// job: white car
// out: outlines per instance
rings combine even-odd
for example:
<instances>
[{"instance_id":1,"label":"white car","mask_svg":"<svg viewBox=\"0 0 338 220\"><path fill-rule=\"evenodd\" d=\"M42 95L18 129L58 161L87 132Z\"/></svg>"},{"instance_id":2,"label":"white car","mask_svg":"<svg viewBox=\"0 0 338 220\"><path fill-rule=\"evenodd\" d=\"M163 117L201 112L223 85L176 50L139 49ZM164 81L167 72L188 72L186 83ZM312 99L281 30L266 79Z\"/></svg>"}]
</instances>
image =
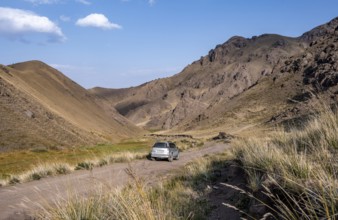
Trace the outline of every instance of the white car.
<instances>
[{"instance_id":1,"label":"white car","mask_svg":"<svg viewBox=\"0 0 338 220\"><path fill-rule=\"evenodd\" d=\"M153 146L152 150L150 154L150 158L153 160L154 159L168 159L169 163L173 161L173 159L178 160L179 158L179 150L174 143L170 142L156 142Z\"/></svg>"}]
</instances>

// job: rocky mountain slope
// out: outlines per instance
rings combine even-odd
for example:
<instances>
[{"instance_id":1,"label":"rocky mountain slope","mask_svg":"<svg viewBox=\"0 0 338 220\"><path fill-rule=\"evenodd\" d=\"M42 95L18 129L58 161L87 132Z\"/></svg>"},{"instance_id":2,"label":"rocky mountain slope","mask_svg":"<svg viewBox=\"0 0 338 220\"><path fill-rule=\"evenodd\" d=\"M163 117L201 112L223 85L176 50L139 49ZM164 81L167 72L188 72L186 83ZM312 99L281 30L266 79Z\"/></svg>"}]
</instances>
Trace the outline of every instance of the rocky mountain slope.
<instances>
[{"instance_id":1,"label":"rocky mountain slope","mask_svg":"<svg viewBox=\"0 0 338 220\"><path fill-rule=\"evenodd\" d=\"M95 88L91 89L90 93L106 101L113 106L122 114L138 125L150 129L170 129L189 130L219 128L225 127L233 129L247 126L256 123L263 123L271 121L280 121L297 117L305 113L304 103L308 105L309 94L318 91L318 84L321 92L336 85L337 48L336 48L338 17L331 21L308 32L297 38L293 38L270 34L255 36L249 39L237 36L233 37L223 44L217 46L206 55L188 66L180 73L172 77L152 81L139 86L126 89L115 89ZM317 89L313 90L314 84Z\"/></svg>"},{"instance_id":2,"label":"rocky mountain slope","mask_svg":"<svg viewBox=\"0 0 338 220\"><path fill-rule=\"evenodd\" d=\"M63 75L62 73L39 61L32 61L8 66L0 65L0 151L22 148L27 148L43 146L52 147L83 145L89 145L101 142L115 142L127 137L140 133L140 129L131 124L130 122L117 113L115 109L107 107L103 108L102 101L96 99L83 88Z\"/></svg>"},{"instance_id":3,"label":"rocky mountain slope","mask_svg":"<svg viewBox=\"0 0 338 220\"><path fill-rule=\"evenodd\" d=\"M165 79L156 80L134 88L119 90L113 90L98 88L91 89L92 93L109 100L116 108L120 113L139 125L143 125L148 128L161 129L168 129L178 125L195 119L199 120L201 114L209 108L224 100L229 100L241 93L255 84L262 78L271 74L273 68L280 60L285 59L292 55L304 50L304 45L297 39L289 38L276 35L264 35L250 39L246 39L242 37L233 37L223 44L210 51L208 55L186 67L182 72L172 77Z\"/></svg>"},{"instance_id":4,"label":"rocky mountain slope","mask_svg":"<svg viewBox=\"0 0 338 220\"><path fill-rule=\"evenodd\" d=\"M287 59L283 58L273 66L271 73L259 79L255 84L229 100L223 100L202 113L201 119L179 126L185 130L211 128L216 127L216 129L223 128L231 132L259 124L277 124L281 123L285 125L291 124L294 126L314 113L324 105L336 108L338 100L338 70L338 17L329 22L305 33L297 39L305 47L293 55L290 55Z\"/></svg>"}]
</instances>

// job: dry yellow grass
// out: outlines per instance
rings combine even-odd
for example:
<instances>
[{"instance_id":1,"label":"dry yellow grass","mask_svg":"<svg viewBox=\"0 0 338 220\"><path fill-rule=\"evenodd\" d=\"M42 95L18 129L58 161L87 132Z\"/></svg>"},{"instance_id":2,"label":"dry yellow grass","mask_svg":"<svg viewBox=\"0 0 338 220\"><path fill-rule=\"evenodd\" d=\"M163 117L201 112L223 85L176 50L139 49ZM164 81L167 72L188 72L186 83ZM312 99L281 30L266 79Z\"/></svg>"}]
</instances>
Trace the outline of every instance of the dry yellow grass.
<instances>
[{"instance_id":1,"label":"dry yellow grass","mask_svg":"<svg viewBox=\"0 0 338 220\"><path fill-rule=\"evenodd\" d=\"M70 164L66 162L59 162L38 164L25 172L18 174L13 175L9 175L9 178L3 179L0 180L0 186L4 186L19 183L28 182L34 180L40 180L40 179L48 176L52 176L66 174L73 172L75 170L87 169L91 169L94 167L99 167L107 165L114 163L125 162L131 162L132 160L141 159L146 157L148 153L144 152L122 152L118 153L113 153L109 155L102 157L98 157L90 159L85 160L76 164Z\"/></svg>"},{"instance_id":2,"label":"dry yellow grass","mask_svg":"<svg viewBox=\"0 0 338 220\"><path fill-rule=\"evenodd\" d=\"M196 185L197 183L205 186L213 174L212 170L217 166L222 166L222 163L230 156L226 155L210 157L204 157L191 162L186 166L172 179L163 182L159 182L157 185L150 187L140 178L134 174L132 169L128 169L127 171L131 178L130 184L121 189L112 188L102 183L96 184L94 191L89 190L91 193L85 197L72 193L68 199L62 199L57 201L46 208L41 209L35 216L38 219L127 219L144 220L161 219L204 219L210 210L204 199L204 193L198 191Z\"/></svg>"},{"instance_id":3,"label":"dry yellow grass","mask_svg":"<svg viewBox=\"0 0 338 220\"><path fill-rule=\"evenodd\" d=\"M75 170L90 169L116 163L130 162L134 160L146 158L151 148L152 141L148 140L136 141L127 141L117 144L112 145L108 144L104 144L95 146L74 148L71 150L67 149L61 150L51 150L44 148L36 148L29 151L19 151L0 154L0 186L26 182L34 180L38 180L45 177L71 173ZM182 152L188 149L203 146L203 141L192 139L177 139L176 142Z\"/></svg>"},{"instance_id":4,"label":"dry yellow grass","mask_svg":"<svg viewBox=\"0 0 338 220\"><path fill-rule=\"evenodd\" d=\"M255 138L238 140L234 143L235 147L233 151L237 158L242 161L244 168L247 172L249 185L253 191L263 190L269 196L273 203L272 210L283 219L336 219L338 214L338 181L337 177L338 171L337 151L338 147L338 114L333 112L326 107L320 114L315 117L301 129L288 131L278 130L265 139L259 138ZM276 189L273 191L269 190L272 188Z\"/></svg>"},{"instance_id":5,"label":"dry yellow grass","mask_svg":"<svg viewBox=\"0 0 338 220\"><path fill-rule=\"evenodd\" d=\"M338 214L338 192L337 169L338 115L326 109L321 114L314 118L301 129L288 131L278 129L265 138L238 139L234 141L233 156L242 162L243 167L248 175L248 185L252 190L245 192L238 188L240 193L245 193L252 199L256 199L268 207L267 212L262 219L272 217L279 219L336 219ZM75 196L68 200L57 203L52 207L44 210L38 214L38 218L67 219L77 219L81 218L92 219L183 219L206 217L208 213L208 204L200 201L205 196L204 192L200 190L204 188L195 186L202 184L211 179L213 175L211 171L214 163L218 161L221 167L230 156L204 157L187 164L179 175L170 180L150 189L145 185L143 181L130 172L133 182L121 190L111 189L98 191L86 198ZM254 192L263 192L269 197L271 201L262 201L255 197Z\"/></svg>"}]
</instances>

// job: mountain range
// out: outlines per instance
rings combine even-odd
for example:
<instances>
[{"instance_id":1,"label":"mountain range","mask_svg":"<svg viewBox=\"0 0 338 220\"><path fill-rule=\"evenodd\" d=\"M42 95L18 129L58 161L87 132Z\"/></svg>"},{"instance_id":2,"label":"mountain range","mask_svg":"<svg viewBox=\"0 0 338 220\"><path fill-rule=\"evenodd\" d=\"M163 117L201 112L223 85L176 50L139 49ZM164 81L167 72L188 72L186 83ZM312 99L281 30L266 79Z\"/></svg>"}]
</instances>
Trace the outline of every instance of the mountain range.
<instances>
[{"instance_id":1,"label":"mountain range","mask_svg":"<svg viewBox=\"0 0 338 220\"><path fill-rule=\"evenodd\" d=\"M210 50L208 54L184 68L181 72L171 77L151 81L136 87L122 89L96 88L86 90L55 69L39 61L32 61L6 66L0 65L0 150L32 147L37 145L60 146L69 146L119 141L125 138L139 136L147 131L176 132L211 135L218 131L225 131L231 133L238 133L246 129L253 128L258 125L268 126L278 124L296 123L300 120L304 120L310 114L315 102L321 101L331 105L337 102L338 88L338 17L329 22L313 29L298 37L287 37L274 34L265 34L248 38L236 36Z\"/></svg>"},{"instance_id":2,"label":"mountain range","mask_svg":"<svg viewBox=\"0 0 338 220\"><path fill-rule=\"evenodd\" d=\"M260 36L254 36L250 39L237 36L231 38L223 44L217 46L206 55L189 65L181 72L171 77L152 81L136 87L123 89L92 88L90 93L113 104L117 111L139 126L154 130L161 130L166 129L188 131L193 130L218 128L223 127L227 130L251 124L262 123L274 118L279 121L297 117L306 114L306 109L300 101L305 101L307 95L326 90L326 94L336 85L337 63L337 35L338 17L328 23L315 28L298 37L294 38L271 34L264 34Z\"/></svg>"}]
</instances>

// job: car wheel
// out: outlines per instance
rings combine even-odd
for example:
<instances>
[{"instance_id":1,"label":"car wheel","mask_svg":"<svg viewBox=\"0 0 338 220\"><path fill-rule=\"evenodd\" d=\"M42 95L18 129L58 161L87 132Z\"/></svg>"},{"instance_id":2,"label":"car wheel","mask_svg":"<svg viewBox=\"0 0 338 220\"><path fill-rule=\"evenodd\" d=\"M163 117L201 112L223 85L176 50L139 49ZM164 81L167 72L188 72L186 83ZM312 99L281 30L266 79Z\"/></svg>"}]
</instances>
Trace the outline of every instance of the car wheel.
<instances>
[{"instance_id":1,"label":"car wheel","mask_svg":"<svg viewBox=\"0 0 338 220\"><path fill-rule=\"evenodd\" d=\"M150 160L153 161L156 159L153 157L151 157Z\"/></svg>"},{"instance_id":2,"label":"car wheel","mask_svg":"<svg viewBox=\"0 0 338 220\"><path fill-rule=\"evenodd\" d=\"M172 154L168 157L168 161L171 162L173 161L173 155Z\"/></svg>"},{"instance_id":3,"label":"car wheel","mask_svg":"<svg viewBox=\"0 0 338 220\"><path fill-rule=\"evenodd\" d=\"M180 157L179 154L178 154L175 159L175 160L179 160Z\"/></svg>"}]
</instances>

